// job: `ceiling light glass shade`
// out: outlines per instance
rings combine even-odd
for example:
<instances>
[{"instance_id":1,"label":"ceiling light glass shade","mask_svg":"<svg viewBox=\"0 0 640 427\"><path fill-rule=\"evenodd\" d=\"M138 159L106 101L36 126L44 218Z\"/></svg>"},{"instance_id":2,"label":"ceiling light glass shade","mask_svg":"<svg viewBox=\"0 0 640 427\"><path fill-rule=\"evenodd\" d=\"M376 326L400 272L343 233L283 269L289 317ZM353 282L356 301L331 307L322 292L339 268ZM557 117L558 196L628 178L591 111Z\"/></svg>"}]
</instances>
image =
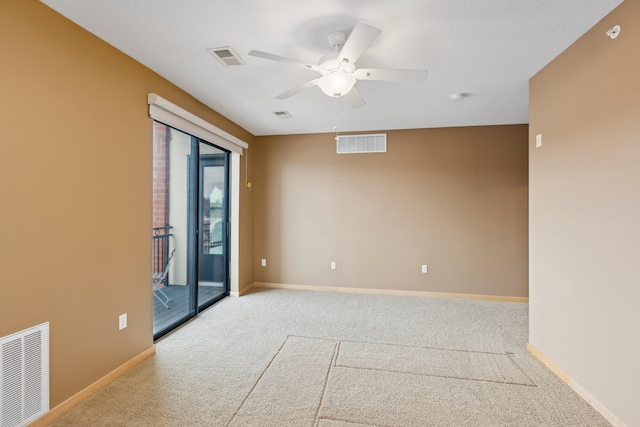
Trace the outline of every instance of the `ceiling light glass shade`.
<instances>
[{"instance_id":1,"label":"ceiling light glass shade","mask_svg":"<svg viewBox=\"0 0 640 427\"><path fill-rule=\"evenodd\" d=\"M353 87L356 82L356 78L353 74L347 73L341 70L337 70L322 77L317 84L326 95L333 97L340 97L348 93Z\"/></svg>"}]
</instances>

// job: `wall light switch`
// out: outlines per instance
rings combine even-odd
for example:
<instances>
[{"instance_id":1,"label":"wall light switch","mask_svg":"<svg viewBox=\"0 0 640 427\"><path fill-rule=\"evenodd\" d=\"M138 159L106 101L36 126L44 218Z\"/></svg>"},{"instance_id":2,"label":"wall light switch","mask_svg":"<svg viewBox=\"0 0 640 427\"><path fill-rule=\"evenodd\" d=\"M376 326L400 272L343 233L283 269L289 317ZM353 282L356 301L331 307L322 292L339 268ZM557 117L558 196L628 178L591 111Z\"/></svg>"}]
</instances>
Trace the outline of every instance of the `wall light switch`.
<instances>
[{"instance_id":1,"label":"wall light switch","mask_svg":"<svg viewBox=\"0 0 640 427\"><path fill-rule=\"evenodd\" d=\"M536 148L540 148L542 144L542 134L537 134L536 137Z\"/></svg>"},{"instance_id":2,"label":"wall light switch","mask_svg":"<svg viewBox=\"0 0 640 427\"><path fill-rule=\"evenodd\" d=\"M266 259L262 259L261 262L261 266L264 267L267 265L267 261Z\"/></svg>"},{"instance_id":3,"label":"wall light switch","mask_svg":"<svg viewBox=\"0 0 640 427\"><path fill-rule=\"evenodd\" d=\"M333 262L332 260L331 265L331 269L334 270L336 269L336 262Z\"/></svg>"},{"instance_id":4,"label":"wall light switch","mask_svg":"<svg viewBox=\"0 0 640 427\"><path fill-rule=\"evenodd\" d=\"M426 265L422 265L422 266L421 272L423 273L427 273L428 271L428 266Z\"/></svg>"},{"instance_id":5,"label":"wall light switch","mask_svg":"<svg viewBox=\"0 0 640 427\"><path fill-rule=\"evenodd\" d=\"M127 313L126 313L119 315L119 330L121 330L127 327Z\"/></svg>"}]
</instances>

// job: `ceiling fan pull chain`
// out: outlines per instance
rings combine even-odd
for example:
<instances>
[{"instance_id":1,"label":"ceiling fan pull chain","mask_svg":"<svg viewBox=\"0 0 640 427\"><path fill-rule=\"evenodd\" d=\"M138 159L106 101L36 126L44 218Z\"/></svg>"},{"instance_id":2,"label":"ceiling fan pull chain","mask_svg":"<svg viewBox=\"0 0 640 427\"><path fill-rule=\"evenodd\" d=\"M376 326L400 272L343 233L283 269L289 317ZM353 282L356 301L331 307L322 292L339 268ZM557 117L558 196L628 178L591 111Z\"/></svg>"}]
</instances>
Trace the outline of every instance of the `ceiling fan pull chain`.
<instances>
[{"instance_id":1,"label":"ceiling fan pull chain","mask_svg":"<svg viewBox=\"0 0 640 427\"><path fill-rule=\"evenodd\" d=\"M337 141L339 136L338 123L338 98L334 98L333 102L334 106L334 125L333 129L335 132L335 140Z\"/></svg>"}]
</instances>

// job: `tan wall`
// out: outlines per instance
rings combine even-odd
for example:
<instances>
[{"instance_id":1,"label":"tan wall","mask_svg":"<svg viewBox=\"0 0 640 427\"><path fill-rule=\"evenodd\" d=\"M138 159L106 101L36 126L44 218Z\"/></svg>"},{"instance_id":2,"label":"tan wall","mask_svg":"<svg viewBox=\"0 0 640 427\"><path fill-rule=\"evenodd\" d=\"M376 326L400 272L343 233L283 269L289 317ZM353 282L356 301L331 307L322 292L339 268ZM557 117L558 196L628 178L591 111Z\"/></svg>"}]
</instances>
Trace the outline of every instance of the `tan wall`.
<instances>
[{"instance_id":1,"label":"tan wall","mask_svg":"<svg viewBox=\"0 0 640 427\"><path fill-rule=\"evenodd\" d=\"M640 44L640 2L627 0L533 78L530 85L530 342L608 410L629 426L640 426L640 412L638 408L638 386L640 382L638 328L640 324L640 272L638 268L640 233L640 62L638 51ZM618 39L610 40L604 33L617 24L622 26ZM543 146L538 149L534 148L536 134L542 134Z\"/></svg>"},{"instance_id":2,"label":"tan wall","mask_svg":"<svg viewBox=\"0 0 640 427\"><path fill-rule=\"evenodd\" d=\"M528 293L527 210L527 125L392 131L388 132L388 152L383 154L337 154L333 134L257 137L251 150L255 159L255 280L259 282L346 287L479 294L526 297ZM421 274L421 264L428 264L429 273ZM337 270L330 270L330 261L337 262ZM267 258L267 267L260 267L261 258Z\"/></svg>"},{"instance_id":3,"label":"tan wall","mask_svg":"<svg viewBox=\"0 0 640 427\"><path fill-rule=\"evenodd\" d=\"M0 72L0 117L2 128L0 164L0 337L46 321L51 323L51 406L55 406L152 345L152 295L150 291L151 245L151 213L152 123L148 116L147 93L154 92L250 143L252 136L168 82L35 0L3 0L0 4L0 51L3 57ZM252 282L252 248L242 247L241 252L241 287ZM242 244L247 244L253 226L250 212L245 212L241 218ZM127 312L130 326L122 332L118 332L118 315ZM241 201L241 210L250 204L245 196Z\"/></svg>"}]
</instances>

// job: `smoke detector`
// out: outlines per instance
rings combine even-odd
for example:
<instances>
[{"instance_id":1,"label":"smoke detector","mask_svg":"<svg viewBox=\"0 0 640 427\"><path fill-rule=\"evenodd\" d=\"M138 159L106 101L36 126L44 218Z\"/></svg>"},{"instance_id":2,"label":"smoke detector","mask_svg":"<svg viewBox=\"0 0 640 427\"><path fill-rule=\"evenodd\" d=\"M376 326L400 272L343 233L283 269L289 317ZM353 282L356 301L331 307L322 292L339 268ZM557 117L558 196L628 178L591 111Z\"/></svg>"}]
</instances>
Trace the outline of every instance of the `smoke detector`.
<instances>
[{"instance_id":1,"label":"smoke detector","mask_svg":"<svg viewBox=\"0 0 640 427\"><path fill-rule=\"evenodd\" d=\"M613 39L617 38L620 33L621 29L619 25L616 25L611 29L606 32L606 35L612 39Z\"/></svg>"}]
</instances>

